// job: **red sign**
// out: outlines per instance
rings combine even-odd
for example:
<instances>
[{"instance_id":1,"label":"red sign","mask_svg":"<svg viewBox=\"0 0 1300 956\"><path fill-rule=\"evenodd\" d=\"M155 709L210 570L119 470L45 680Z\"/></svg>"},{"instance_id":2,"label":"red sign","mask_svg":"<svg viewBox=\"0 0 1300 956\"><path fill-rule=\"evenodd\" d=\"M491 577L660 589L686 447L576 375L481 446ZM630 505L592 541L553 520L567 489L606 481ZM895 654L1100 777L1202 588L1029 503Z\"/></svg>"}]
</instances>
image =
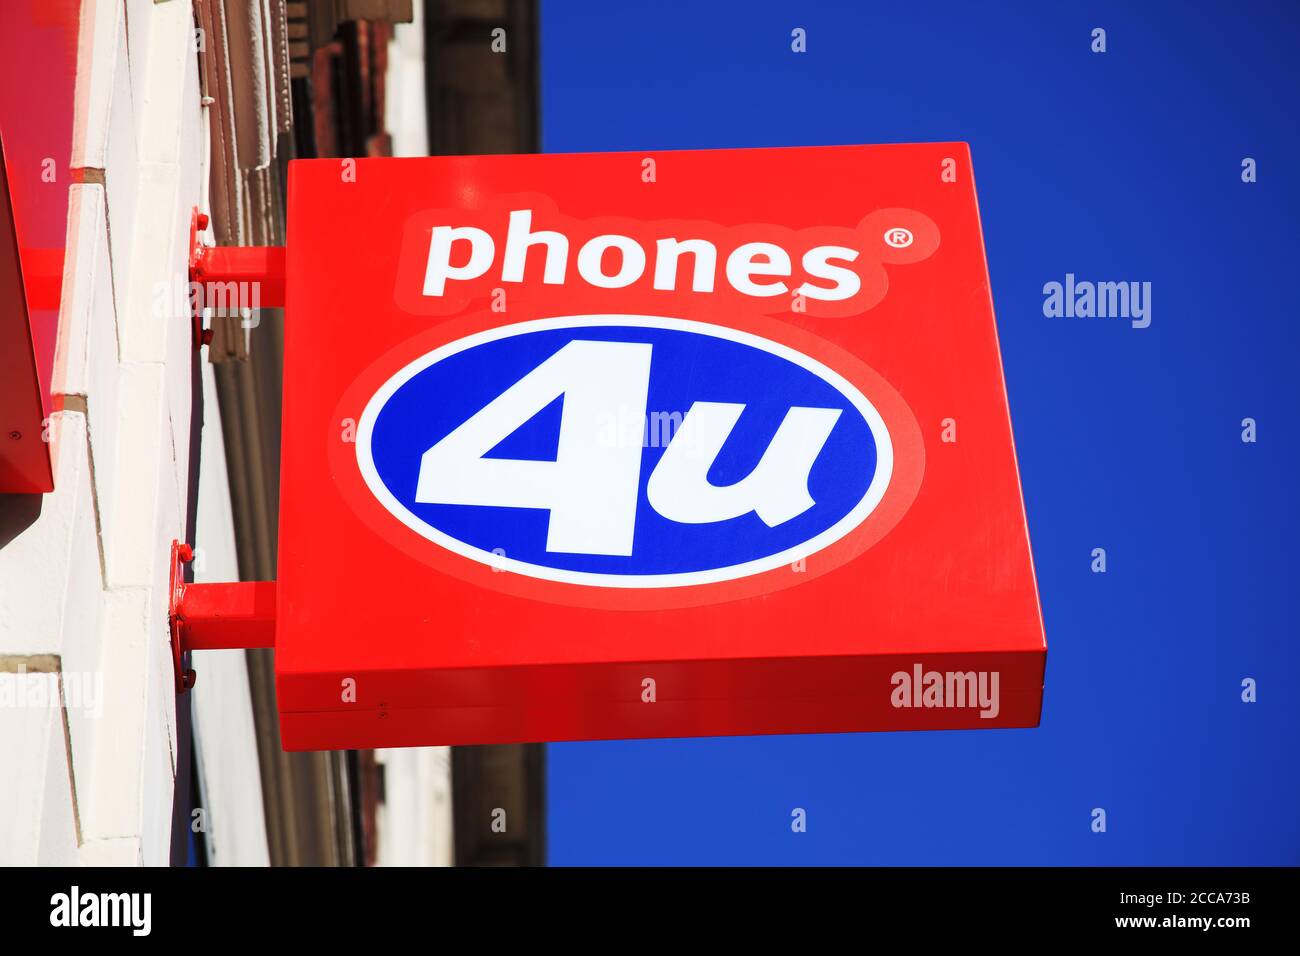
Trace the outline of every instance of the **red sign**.
<instances>
[{"instance_id":1,"label":"red sign","mask_svg":"<svg viewBox=\"0 0 1300 956\"><path fill-rule=\"evenodd\" d=\"M606 738L1033 726L1039 721L1045 650L967 147L930 145L610 154L300 161L290 164L285 393L276 652L283 741L288 750Z\"/></svg>"}]
</instances>

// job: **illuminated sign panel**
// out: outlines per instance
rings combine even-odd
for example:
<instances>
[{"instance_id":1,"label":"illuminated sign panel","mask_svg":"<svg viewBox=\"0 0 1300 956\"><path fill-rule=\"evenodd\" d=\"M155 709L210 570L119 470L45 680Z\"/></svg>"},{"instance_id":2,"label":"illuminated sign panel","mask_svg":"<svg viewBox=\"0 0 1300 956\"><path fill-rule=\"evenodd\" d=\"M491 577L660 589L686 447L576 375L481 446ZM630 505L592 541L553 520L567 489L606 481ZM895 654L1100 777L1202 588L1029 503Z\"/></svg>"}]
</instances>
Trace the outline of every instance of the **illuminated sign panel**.
<instances>
[{"instance_id":1,"label":"illuminated sign panel","mask_svg":"<svg viewBox=\"0 0 1300 956\"><path fill-rule=\"evenodd\" d=\"M908 146L293 162L290 170L285 395L276 649L283 743L295 749L633 737L1037 725L1045 650L967 148L959 143Z\"/></svg>"}]
</instances>

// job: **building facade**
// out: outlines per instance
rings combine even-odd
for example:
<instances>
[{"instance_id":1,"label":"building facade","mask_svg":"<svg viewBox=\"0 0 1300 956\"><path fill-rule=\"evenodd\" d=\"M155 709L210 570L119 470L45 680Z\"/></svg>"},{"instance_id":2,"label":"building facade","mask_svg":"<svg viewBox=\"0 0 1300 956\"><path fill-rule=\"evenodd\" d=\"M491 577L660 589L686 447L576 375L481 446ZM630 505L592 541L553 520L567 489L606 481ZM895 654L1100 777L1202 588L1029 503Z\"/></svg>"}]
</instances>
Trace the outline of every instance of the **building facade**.
<instances>
[{"instance_id":1,"label":"building facade","mask_svg":"<svg viewBox=\"0 0 1300 956\"><path fill-rule=\"evenodd\" d=\"M0 118L26 304L53 490L0 495L0 775L0 864L319 865L538 863L542 860L541 759L537 747L286 753L279 746L272 651L193 653L194 689L178 695L169 638L168 581L172 540L193 544L195 581L273 580L279 483L280 388L284 321L310 321L259 305L255 287L203 309L204 339L195 340L189 267L192 222L205 244L283 246L286 166L295 157L418 155L430 152L521 152L536 148L535 30L532 4L506 2L421 3L410 0L74 0L5 4L5 45L36 52L7 58ZM35 248L61 248L54 302L38 302ZM513 824L506 834L491 829L491 810L504 805ZM40 335L40 306L51 307L50 334ZM507 52L491 49L496 29L507 31Z\"/></svg>"}]
</instances>

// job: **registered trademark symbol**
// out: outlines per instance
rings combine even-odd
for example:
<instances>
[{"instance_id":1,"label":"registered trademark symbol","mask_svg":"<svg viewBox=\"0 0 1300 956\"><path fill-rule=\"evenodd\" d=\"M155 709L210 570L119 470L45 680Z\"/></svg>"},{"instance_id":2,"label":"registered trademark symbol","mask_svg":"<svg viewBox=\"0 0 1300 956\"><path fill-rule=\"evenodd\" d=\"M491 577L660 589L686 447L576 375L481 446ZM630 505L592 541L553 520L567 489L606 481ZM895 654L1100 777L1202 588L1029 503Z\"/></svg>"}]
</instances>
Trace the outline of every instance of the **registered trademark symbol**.
<instances>
[{"instance_id":1,"label":"registered trademark symbol","mask_svg":"<svg viewBox=\"0 0 1300 956\"><path fill-rule=\"evenodd\" d=\"M914 240L914 237L911 231L903 227L895 227L888 230L884 233L884 241L890 246L894 248L905 248L911 246Z\"/></svg>"}]
</instances>

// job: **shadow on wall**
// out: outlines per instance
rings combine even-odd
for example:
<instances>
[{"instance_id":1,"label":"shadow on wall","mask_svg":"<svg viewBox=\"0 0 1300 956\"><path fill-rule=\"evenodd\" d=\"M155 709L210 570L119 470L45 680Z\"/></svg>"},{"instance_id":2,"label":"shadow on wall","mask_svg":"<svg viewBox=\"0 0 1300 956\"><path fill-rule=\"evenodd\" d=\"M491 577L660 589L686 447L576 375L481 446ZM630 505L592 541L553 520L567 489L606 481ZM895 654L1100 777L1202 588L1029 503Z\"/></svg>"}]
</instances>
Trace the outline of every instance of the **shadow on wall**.
<instances>
[{"instance_id":1,"label":"shadow on wall","mask_svg":"<svg viewBox=\"0 0 1300 956\"><path fill-rule=\"evenodd\" d=\"M37 494L15 494L11 495L0 495L0 548L3 548L34 524L40 516L44 496Z\"/></svg>"}]
</instances>

